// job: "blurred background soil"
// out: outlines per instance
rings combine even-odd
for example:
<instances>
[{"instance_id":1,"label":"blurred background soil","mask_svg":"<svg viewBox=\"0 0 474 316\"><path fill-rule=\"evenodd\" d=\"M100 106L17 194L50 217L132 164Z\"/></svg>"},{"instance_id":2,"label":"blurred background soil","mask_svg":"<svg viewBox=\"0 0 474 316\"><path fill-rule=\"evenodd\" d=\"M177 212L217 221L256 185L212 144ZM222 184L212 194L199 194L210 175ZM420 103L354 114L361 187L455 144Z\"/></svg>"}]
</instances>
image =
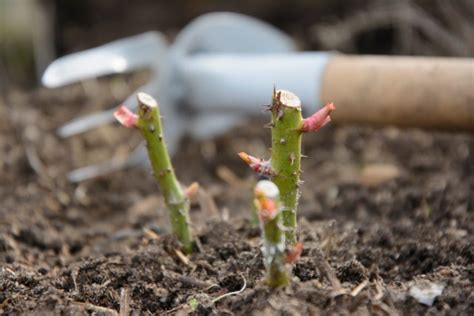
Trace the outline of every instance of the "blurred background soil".
<instances>
[{"instance_id":1,"label":"blurred background soil","mask_svg":"<svg viewBox=\"0 0 474 316\"><path fill-rule=\"evenodd\" d=\"M473 56L474 8L471 1L174 1L87 1L32 1L46 18L43 55L29 48L37 41L26 35L19 46L7 32L1 33L0 166L0 312L6 314L31 313L105 314L112 315L128 306L136 314L172 314L190 312L190 300L197 302L196 314L344 314L417 315L421 314L474 315L474 138L471 134L359 126L331 126L304 139L303 186L299 210L301 238L306 248L293 270L295 277L289 289L271 292L262 285L263 269L259 246L259 232L248 224L251 188L256 179L235 154L243 149L259 156L268 155L269 133L263 126L268 119L264 113L240 127L213 139L198 142L188 135L175 159L178 176L185 185L198 180L204 189L191 212L200 244L188 261L178 254L176 242L170 236L164 204L151 174L145 169L129 169L79 184L69 184L64 175L72 169L114 157L124 157L140 140L139 134L111 125L64 140L55 135L56 128L73 117L114 106L147 80L147 74L112 76L51 91L37 86L37 76L51 58L152 29L163 31L172 39L182 26L201 13L218 10L229 10L253 15L272 23L292 35L304 49L334 49L347 53L365 53L452 56ZM430 307L420 303L413 291L433 286L443 289ZM217 296L244 287L244 292L210 303Z\"/></svg>"},{"instance_id":2,"label":"blurred background soil","mask_svg":"<svg viewBox=\"0 0 474 316\"><path fill-rule=\"evenodd\" d=\"M274 1L266 0L255 1L189 0L167 1L141 0L132 2L127 0L71 0L67 1L55 0L1 0L0 5L0 86L5 88L8 84L34 84L47 65L56 57L109 42L113 40L151 30L160 30L172 39L182 27L201 14L216 11L233 11L257 17L274 25L293 36L302 49L321 50L337 50L344 53L440 56L472 56L474 52L474 23L472 17L474 13L474 3L469 0L446 1L442 0L323 0Z\"/></svg>"}]
</instances>

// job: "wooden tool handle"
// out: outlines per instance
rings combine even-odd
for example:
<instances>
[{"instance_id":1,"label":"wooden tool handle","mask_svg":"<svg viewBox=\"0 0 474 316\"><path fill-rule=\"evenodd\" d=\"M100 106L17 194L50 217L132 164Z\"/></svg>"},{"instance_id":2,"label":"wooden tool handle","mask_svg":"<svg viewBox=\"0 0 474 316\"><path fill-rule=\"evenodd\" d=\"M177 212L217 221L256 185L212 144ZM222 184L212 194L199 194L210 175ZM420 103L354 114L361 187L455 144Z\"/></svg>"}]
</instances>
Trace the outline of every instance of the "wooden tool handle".
<instances>
[{"instance_id":1,"label":"wooden tool handle","mask_svg":"<svg viewBox=\"0 0 474 316\"><path fill-rule=\"evenodd\" d=\"M359 56L335 55L328 63L323 79L322 98L324 102L335 102L337 109L332 114L335 123L366 123L380 125L394 125L451 130L465 130L474 131L474 59L451 58Z\"/></svg>"}]
</instances>

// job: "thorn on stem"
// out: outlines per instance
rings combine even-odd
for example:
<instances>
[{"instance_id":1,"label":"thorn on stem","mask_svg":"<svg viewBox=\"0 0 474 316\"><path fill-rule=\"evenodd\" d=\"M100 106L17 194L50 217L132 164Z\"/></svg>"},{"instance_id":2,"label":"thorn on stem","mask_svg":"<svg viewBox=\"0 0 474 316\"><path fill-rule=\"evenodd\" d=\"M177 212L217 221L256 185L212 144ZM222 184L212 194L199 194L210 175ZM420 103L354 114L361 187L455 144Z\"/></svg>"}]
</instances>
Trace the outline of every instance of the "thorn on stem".
<instances>
[{"instance_id":1,"label":"thorn on stem","mask_svg":"<svg viewBox=\"0 0 474 316\"><path fill-rule=\"evenodd\" d=\"M275 123L272 121L264 125L264 128L271 128L275 127Z\"/></svg>"},{"instance_id":2,"label":"thorn on stem","mask_svg":"<svg viewBox=\"0 0 474 316\"><path fill-rule=\"evenodd\" d=\"M295 161L296 158L294 152L293 152L291 153L290 153L288 158L290 162L290 165L293 165Z\"/></svg>"},{"instance_id":3,"label":"thorn on stem","mask_svg":"<svg viewBox=\"0 0 474 316\"><path fill-rule=\"evenodd\" d=\"M270 104L265 104L264 106L263 104L264 109L263 112L266 112L271 111L272 107L272 105Z\"/></svg>"}]
</instances>

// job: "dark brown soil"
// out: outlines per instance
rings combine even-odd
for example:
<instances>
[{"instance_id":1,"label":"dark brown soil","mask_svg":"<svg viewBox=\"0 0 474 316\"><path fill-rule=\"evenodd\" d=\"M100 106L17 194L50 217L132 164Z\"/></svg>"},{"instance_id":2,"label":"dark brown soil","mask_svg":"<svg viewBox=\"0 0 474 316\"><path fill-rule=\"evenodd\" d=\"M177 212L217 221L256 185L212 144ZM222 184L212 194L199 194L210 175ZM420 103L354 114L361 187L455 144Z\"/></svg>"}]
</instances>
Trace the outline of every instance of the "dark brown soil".
<instances>
[{"instance_id":1,"label":"dark brown soil","mask_svg":"<svg viewBox=\"0 0 474 316\"><path fill-rule=\"evenodd\" d=\"M266 152L269 136L260 119L216 139L205 141L183 140L181 152L175 157L178 174L185 185L197 179L217 204L216 209L204 195L192 210L195 233L201 243L188 262L175 251L180 247L170 235L165 210L152 175L141 169L129 169L77 185L67 183L64 176L68 170L112 157L123 157L139 140L139 134L112 125L63 141L53 133L61 123L76 116L115 104L143 79L132 77L100 81L92 87L79 85L56 91L11 92L0 107L0 312L4 314L113 314L128 307L135 314L206 314L307 315L330 314L474 315L474 136L465 134L448 134L390 128L378 129L363 127L330 127L305 138L304 183L300 205L300 237L305 246L302 256L293 268L294 277L289 288L269 291L262 282L264 271L259 246L259 232L248 224L250 190L255 178L235 154L244 149L258 155ZM408 289L422 279L443 285L444 289L431 306L421 304L408 294ZM223 294L242 289L240 293L213 301Z\"/></svg>"}]
</instances>

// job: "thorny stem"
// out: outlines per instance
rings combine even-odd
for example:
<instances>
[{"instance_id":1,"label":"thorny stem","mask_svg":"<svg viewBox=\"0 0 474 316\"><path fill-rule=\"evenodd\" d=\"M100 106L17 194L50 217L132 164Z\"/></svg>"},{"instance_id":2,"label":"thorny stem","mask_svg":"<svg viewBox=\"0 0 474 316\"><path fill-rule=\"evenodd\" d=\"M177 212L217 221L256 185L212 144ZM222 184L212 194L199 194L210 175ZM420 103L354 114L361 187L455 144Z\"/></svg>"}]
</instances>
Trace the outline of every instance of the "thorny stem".
<instances>
[{"instance_id":1,"label":"thorny stem","mask_svg":"<svg viewBox=\"0 0 474 316\"><path fill-rule=\"evenodd\" d=\"M279 191L276 185L272 182L268 180L262 180L257 183L255 190L255 205L258 212L260 225L262 231L263 243L262 250L264 259L264 263L267 273L266 281L269 286L275 288L289 284L289 277L285 265L285 236L282 231L281 226L281 212L279 202Z\"/></svg>"},{"instance_id":2,"label":"thorny stem","mask_svg":"<svg viewBox=\"0 0 474 316\"><path fill-rule=\"evenodd\" d=\"M182 243L185 251L189 253L192 251L192 238L188 224L189 220L189 201L185 197L182 188L177 179L173 168L170 159L164 139L159 108L157 102L150 96L140 92L137 96L139 104L138 112L139 118L137 125L141 131L147 143L149 158L151 162L155 178L156 178L164 195L166 204L170 212L170 218L172 226L174 232Z\"/></svg>"},{"instance_id":3,"label":"thorny stem","mask_svg":"<svg viewBox=\"0 0 474 316\"><path fill-rule=\"evenodd\" d=\"M299 191L301 167L301 138L303 133L314 132L318 130L331 121L330 114L335 108L334 103L329 103L317 112L305 119L302 118L301 109L301 102L299 98L291 92L284 90L273 90L272 103L269 108L272 114L272 120L269 125L272 130L272 146L271 159L267 161L252 156L242 152L238 154L253 170L262 175L268 176L277 186L280 192L280 199L281 203L283 224L285 231L287 249L292 249L295 245L297 240L296 235L296 224L297 206L299 195Z\"/></svg>"},{"instance_id":4,"label":"thorny stem","mask_svg":"<svg viewBox=\"0 0 474 316\"><path fill-rule=\"evenodd\" d=\"M271 126L272 142L271 163L274 174L272 181L276 184L280 191L280 199L281 203L283 224L285 228L286 243L289 248L296 243L296 213L299 194L298 186L301 171L300 167L301 163L301 137L302 133L300 130L302 126L301 102L299 98L291 92L284 90L273 91L271 108L272 118Z\"/></svg>"},{"instance_id":5,"label":"thorny stem","mask_svg":"<svg viewBox=\"0 0 474 316\"><path fill-rule=\"evenodd\" d=\"M154 175L162 191L169 211L170 219L173 231L183 245L185 252L190 253L193 246L192 237L189 226L189 201L175 175L167 149L164 138L159 109L157 102L150 96L144 93L137 93L137 99L139 104L138 111L138 119L134 122L136 127L140 130L147 143L148 154L150 159ZM120 114L124 112L123 108L118 110L116 116L119 119Z\"/></svg>"}]
</instances>

